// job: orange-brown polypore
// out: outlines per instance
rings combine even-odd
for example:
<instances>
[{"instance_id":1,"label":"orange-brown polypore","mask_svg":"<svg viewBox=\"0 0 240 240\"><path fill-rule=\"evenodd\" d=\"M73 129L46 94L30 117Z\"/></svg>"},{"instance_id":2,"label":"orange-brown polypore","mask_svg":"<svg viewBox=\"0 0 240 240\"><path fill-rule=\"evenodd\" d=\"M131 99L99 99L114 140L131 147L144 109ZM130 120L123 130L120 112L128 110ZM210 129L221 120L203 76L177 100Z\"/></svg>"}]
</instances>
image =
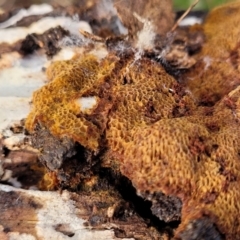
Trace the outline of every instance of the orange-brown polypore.
<instances>
[{"instance_id":1,"label":"orange-brown polypore","mask_svg":"<svg viewBox=\"0 0 240 240\"><path fill-rule=\"evenodd\" d=\"M191 90L190 94L166 72L161 65L145 57L137 58L129 53L122 57L109 55L104 60L97 60L93 55L86 55L69 61L54 63L48 70L48 76L52 81L38 91L34 93L33 100L34 107L27 120L26 125L29 130L33 131L36 123L47 128L56 137L66 136L78 142L86 148L94 151L101 150L103 161L108 161L107 157L112 157L112 161L119 165L121 173L129 178L139 193L157 193L161 192L167 195L178 197L182 202L181 224L176 233L177 238L189 227L189 223L206 217L212 221L227 239L237 239L240 234L240 222L239 218L240 204L239 200L240 170L240 128L239 124L240 94L240 89L236 87L240 82L238 55L234 55L239 49L240 31L236 25L239 20L240 3L238 2L223 8L218 8L211 13L203 26L206 37L206 42L198 56L198 62L193 70L186 74L188 78L185 84ZM83 112L77 102L78 98L89 97L97 98L97 104L89 111ZM195 104L194 99L200 102L205 106Z\"/></svg>"},{"instance_id":2,"label":"orange-brown polypore","mask_svg":"<svg viewBox=\"0 0 240 240\"><path fill-rule=\"evenodd\" d=\"M205 105L212 105L230 91L240 84L240 60L239 56L240 52L240 31L239 27L240 17L240 2L236 1L219 7L211 11L203 25L203 29L205 36L205 43L202 48L202 49L196 57L197 63L188 73L183 76L187 86L191 91L199 103ZM196 26L192 26L192 30L196 29Z\"/></svg>"},{"instance_id":3,"label":"orange-brown polypore","mask_svg":"<svg viewBox=\"0 0 240 240\"><path fill-rule=\"evenodd\" d=\"M138 191L147 192L162 192L168 195L176 196L181 199L183 204L181 217L182 221L177 233L185 230L190 221L208 216L214 222L227 239L235 239L234 237L240 233L239 216L240 204L238 200L240 196L238 189L240 178L240 163L239 159L240 143L239 137L240 133L238 116L235 110L229 108L225 103L226 99L223 99L216 107L213 111L212 116L196 115L174 119L163 119L149 126L136 128L133 134L133 139L125 145L123 156L123 163L121 167L122 173L130 178ZM240 95L239 89L231 97L239 99Z\"/></svg>"},{"instance_id":4,"label":"orange-brown polypore","mask_svg":"<svg viewBox=\"0 0 240 240\"><path fill-rule=\"evenodd\" d=\"M98 147L101 131L96 125L86 119L79 103L79 99L82 97L87 96L97 97L97 93L94 88L96 84L101 84L101 80L108 72L112 67L111 63L103 65L99 63L95 56L90 55L79 59L74 59L74 61L62 61L53 63L49 68L47 72L48 77L52 81L34 93L33 98L33 108L25 123L28 130L33 131L34 127L37 122L48 128L53 135L59 137L67 136L81 143L83 146L96 151Z\"/></svg>"}]
</instances>

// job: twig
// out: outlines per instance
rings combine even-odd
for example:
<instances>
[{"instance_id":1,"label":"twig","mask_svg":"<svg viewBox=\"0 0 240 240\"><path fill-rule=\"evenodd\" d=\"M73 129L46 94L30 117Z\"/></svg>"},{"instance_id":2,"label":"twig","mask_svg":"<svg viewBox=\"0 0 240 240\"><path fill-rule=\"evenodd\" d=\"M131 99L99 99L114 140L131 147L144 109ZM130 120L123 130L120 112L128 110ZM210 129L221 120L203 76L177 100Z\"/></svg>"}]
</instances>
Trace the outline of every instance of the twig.
<instances>
[{"instance_id":1,"label":"twig","mask_svg":"<svg viewBox=\"0 0 240 240\"><path fill-rule=\"evenodd\" d=\"M84 37L89 39L95 42L104 42L104 39L100 37L85 31L81 30L78 31L84 36Z\"/></svg>"},{"instance_id":2,"label":"twig","mask_svg":"<svg viewBox=\"0 0 240 240\"><path fill-rule=\"evenodd\" d=\"M171 32L175 31L176 29L180 23L192 9L196 6L199 1L200 0L196 0L183 14L177 21L173 27L172 26Z\"/></svg>"}]
</instances>

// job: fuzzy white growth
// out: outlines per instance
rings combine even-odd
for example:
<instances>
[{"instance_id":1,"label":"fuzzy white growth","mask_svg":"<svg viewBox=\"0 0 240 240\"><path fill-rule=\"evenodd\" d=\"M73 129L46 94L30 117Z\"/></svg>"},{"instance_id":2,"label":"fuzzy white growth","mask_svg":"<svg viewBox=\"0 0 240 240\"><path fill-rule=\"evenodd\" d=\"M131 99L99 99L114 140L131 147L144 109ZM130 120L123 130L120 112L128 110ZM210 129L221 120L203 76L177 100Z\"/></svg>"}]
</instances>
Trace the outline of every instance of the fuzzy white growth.
<instances>
[{"instance_id":1,"label":"fuzzy white growth","mask_svg":"<svg viewBox=\"0 0 240 240\"><path fill-rule=\"evenodd\" d=\"M123 35L127 35L128 33L128 29L124 27L120 20L118 18L116 21L116 24L119 30L119 33Z\"/></svg>"},{"instance_id":2,"label":"fuzzy white growth","mask_svg":"<svg viewBox=\"0 0 240 240\"><path fill-rule=\"evenodd\" d=\"M166 61L165 57L169 50L169 47L168 46L162 50L157 57L157 59L161 60L159 59L161 59L165 65Z\"/></svg>"},{"instance_id":3,"label":"fuzzy white growth","mask_svg":"<svg viewBox=\"0 0 240 240\"><path fill-rule=\"evenodd\" d=\"M61 50L61 51L65 50L68 54L70 57L71 53L71 48L72 50L72 52L79 53L83 52L83 48L82 47L86 46L92 43L94 44L94 48L90 51L89 50L89 54L91 54L95 56L100 60L104 58L108 55L108 51L105 44L101 43L97 43L92 40L87 38L82 35L78 36L74 35L72 35L62 39L59 43L59 46L64 49ZM54 56L54 61L57 60Z\"/></svg>"},{"instance_id":4,"label":"fuzzy white growth","mask_svg":"<svg viewBox=\"0 0 240 240\"><path fill-rule=\"evenodd\" d=\"M135 11L133 14L139 21L143 23L143 28L137 33L137 37L136 50L134 55L134 59L130 66L131 68L143 55L145 50L149 49L154 48L154 42L156 35L155 31L154 33L154 28L151 22L148 20L139 16Z\"/></svg>"},{"instance_id":5,"label":"fuzzy white growth","mask_svg":"<svg viewBox=\"0 0 240 240\"><path fill-rule=\"evenodd\" d=\"M135 52L134 57L134 59L130 66L131 68L134 64L135 65L136 62L141 59L144 53L144 50L143 49L139 49Z\"/></svg>"},{"instance_id":6,"label":"fuzzy white growth","mask_svg":"<svg viewBox=\"0 0 240 240\"><path fill-rule=\"evenodd\" d=\"M166 57L167 54L169 53L171 44L172 43L174 39L175 33L169 32L168 32L166 36L167 43L165 47L161 50L157 57L157 59L162 60L160 61L164 64L167 64Z\"/></svg>"},{"instance_id":7,"label":"fuzzy white growth","mask_svg":"<svg viewBox=\"0 0 240 240\"><path fill-rule=\"evenodd\" d=\"M150 49L154 47L154 42L156 35L156 34L154 31L154 27L152 23L148 20L139 16L135 11L133 14L139 21L143 23L143 28L137 34L138 38L137 42L136 47L140 49Z\"/></svg>"},{"instance_id":8,"label":"fuzzy white growth","mask_svg":"<svg viewBox=\"0 0 240 240\"><path fill-rule=\"evenodd\" d=\"M100 43L101 44L96 44L93 50L92 50L88 53L91 54L97 57L99 61L100 60L104 58L108 55L108 49L107 51L106 46Z\"/></svg>"},{"instance_id":9,"label":"fuzzy white growth","mask_svg":"<svg viewBox=\"0 0 240 240\"><path fill-rule=\"evenodd\" d=\"M127 45L123 42L119 42L119 44L118 42L114 48L117 52L125 54L124 53L124 52L129 50L134 49L132 47Z\"/></svg>"},{"instance_id":10,"label":"fuzzy white growth","mask_svg":"<svg viewBox=\"0 0 240 240\"><path fill-rule=\"evenodd\" d=\"M59 46L62 47L75 47L75 46L79 47L87 45L93 42L92 41L92 40L86 38L81 34L80 33L77 35L73 35L65 37L59 42Z\"/></svg>"},{"instance_id":11,"label":"fuzzy white growth","mask_svg":"<svg viewBox=\"0 0 240 240\"><path fill-rule=\"evenodd\" d=\"M91 35L92 31L92 30L90 26L87 22L83 21L80 21L78 14L72 17L72 22L67 23L65 26L65 28L69 30L71 34L70 36L65 37L59 42L59 46L62 47L64 47L69 46L67 47L82 46L87 45L92 42L92 41L84 37L80 32L80 31L84 31L90 33Z\"/></svg>"},{"instance_id":12,"label":"fuzzy white growth","mask_svg":"<svg viewBox=\"0 0 240 240\"><path fill-rule=\"evenodd\" d=\"M96 103L97 105L97 101L96 97L82 97L78 99L77 100L78 104L79 103L81 111L84 112L88 110L90 110L95 107Z\"/></svg>"},{"instance_id":13,"label":"fuzzy white growth","mask_svg":"<svg viewBox=\"0 0 240 240\"><path fill-rule=\"evenodd\" d=\"M67 18L64 24L63 25L64 28L70 31L70 33L77 36L81 36L79 30L85 31L91 33L92 33L92 30L88 22L80 20L78 16L76 15L72 17L74 18Z\"/></svg>"},{"instance_id":14,"label":"fuzzy white growth","mask_svg":"<svg viewBox=\"0 0 240 240\"><path fill-rule=\"evenodd\" d=\"M201 18L193 17L195 16L191 16L184 18L179 24L179 26L187 26L196 24L200 24L202 23L202 19Z\"/></svg>"},{"instance_id":15,"label":"fuzzy white growth","mask_svg":"<svg viewBox=\"0 0 240 240\"><path fill-rule=\"evenodd\" d=\"M35 15L39 15L46 14L52 11L53 11L53 7L48 4L43 4L39 5L33 5L28 9L21 9L18 13L7 20L7 21L0 23L0 29L6 28L17 23L19 21L25 17Z\"/></svg>"},{"instance_id":16,"label":"fuzzy white growth","mask_svg":"<svg viewBox=\"0 0 240 240\"><path fill-rule=\"evenodd\" d=\"M101 19L108 18L108 19L113 16L117 16L117 12L113 4L113 1L111 0L102 0L98 2L97 8L98 18ZM125 35L128 33L127 27L126 29L118 18L116 21L116 22L118 29L120 33L120 34Z\"/></svg>"},{"instance_id":17,"label":"fuzzy white growth","mask_svg":"<svg viewBox=\"0 0 240 240\"><path fill-rule=\"evenodd\" d=\"M203 59L204 64L205 62L204 71L206 71L208 69L212 62L213 61L211 57L207 56L206 55Z\"/></svg>"},{"instance_id":18,"label":"fuzzy white growth","mask_svg":"<svg viewBox=\"0 0 240 240\"><path fill-rule=\"evenodd\" d=\"M116 14L116 10L113 5L113 1L111 0L103 0L99 1L99 2L97 6L97 10L98 16L101 20L101 18L105 18L111 16L115 16Z\"/></svg>"}]
</instances>

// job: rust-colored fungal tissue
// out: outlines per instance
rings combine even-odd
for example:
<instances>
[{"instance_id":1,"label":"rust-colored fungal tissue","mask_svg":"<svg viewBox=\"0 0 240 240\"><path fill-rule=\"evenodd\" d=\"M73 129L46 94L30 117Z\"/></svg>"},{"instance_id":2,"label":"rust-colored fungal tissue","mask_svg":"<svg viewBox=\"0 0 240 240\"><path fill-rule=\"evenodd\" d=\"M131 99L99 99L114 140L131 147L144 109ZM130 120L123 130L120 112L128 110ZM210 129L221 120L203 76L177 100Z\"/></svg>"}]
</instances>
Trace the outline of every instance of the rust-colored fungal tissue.
<instances>
[{"instance_id":1,"label":"rust-colored fungal tissue","mask_svg":"<svg viewBox=\"0 0 240 240\"><path fill-rule=\"evenodd\" d=\"M130 31L124 36L112 32L111 36L102 36L101 41L94 41L94 35L100 32L96 26L91 39L83 37L72 59L52 61L46 70L47 83L33 93L31 111L25 122L25 126L31 136L32 146L39 150L39 158L48 170L44 177L52 184L44 184L43 179L40 188L51 190L58 188L69 189L80 195L84 193L109 198L111 194L117 199L123 198L117 205L108 209L108 217L118 219L120 210L125 206L122 201L147 201L148 215L157 220L157 224L149 225L154 230L149 236L141 235L139 239L173 239L192 240L196 239L233 240L240 239L240 58L240 2L236 1L216 8L209 12L203 23L171 30L174 23L174 15L171 3L160 1L139 1L138 8L134 12L134 1L117 1L113 3L123 24ZM96 205L94 211L103 214L100 206ZM155 7L159 4L160 11L158 15ZM97 224L92 220L89 225Z\"/></svg>"}]
</instances>

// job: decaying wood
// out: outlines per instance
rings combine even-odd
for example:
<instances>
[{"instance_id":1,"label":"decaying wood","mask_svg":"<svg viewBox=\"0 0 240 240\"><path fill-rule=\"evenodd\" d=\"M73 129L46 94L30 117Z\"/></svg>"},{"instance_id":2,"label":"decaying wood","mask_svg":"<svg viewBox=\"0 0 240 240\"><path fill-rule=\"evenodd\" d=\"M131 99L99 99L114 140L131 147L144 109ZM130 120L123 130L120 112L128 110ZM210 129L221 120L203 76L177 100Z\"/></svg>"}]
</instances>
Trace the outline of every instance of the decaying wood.
<instances>
[{"instance_id":1,"label":"decaying wood","mask_svg":"<svg viewBox=\"0 0 240 240\"><path fill-rule=\"evenodd\" d=\"M126 203L116 201L113 196L107 196L104 192L100 195L90 194L85 195L83 194L80 195L66 191L61 192L47 192L32 190L22 190L0 184L0 207L1 211L0 218L0 233L1 239L70 239L101 239L105 240L122 239L161 239L165 235L160 236L155 229L147 229L147 225L136 215L132 211L121 213L123 215L122 219L116 217L120 210Z\"/></svg>"}]
</instances>

